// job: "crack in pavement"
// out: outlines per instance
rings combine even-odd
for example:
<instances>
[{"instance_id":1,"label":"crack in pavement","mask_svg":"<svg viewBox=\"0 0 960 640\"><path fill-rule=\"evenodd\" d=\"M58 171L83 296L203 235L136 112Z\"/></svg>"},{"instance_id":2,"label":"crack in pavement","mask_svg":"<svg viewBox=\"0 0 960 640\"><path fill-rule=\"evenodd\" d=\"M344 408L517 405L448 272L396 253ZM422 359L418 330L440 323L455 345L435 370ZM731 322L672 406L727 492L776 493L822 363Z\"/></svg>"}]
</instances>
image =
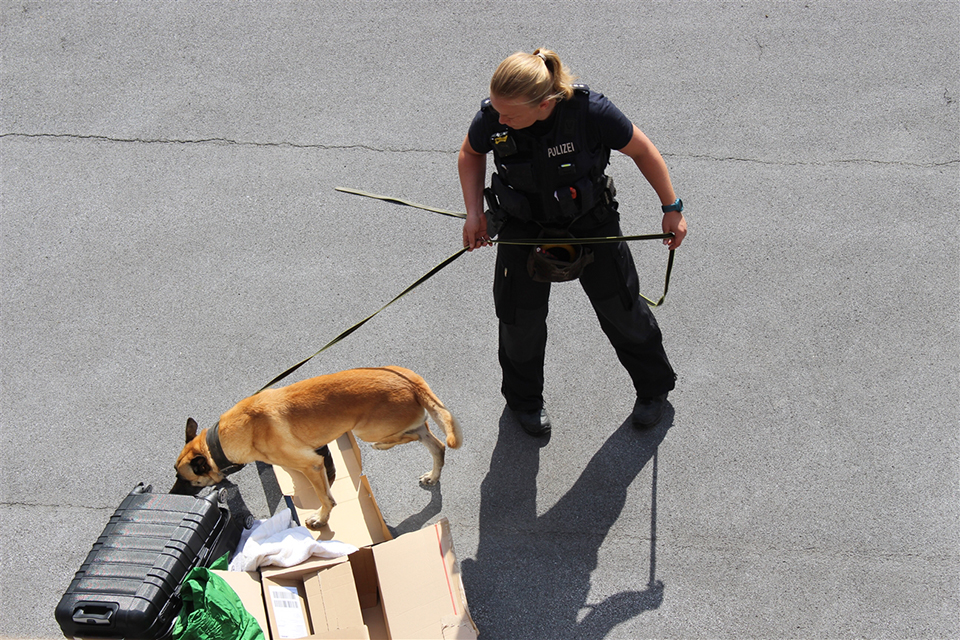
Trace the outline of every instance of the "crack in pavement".
<instances>
[{"instance_id":1,"label":"crack in pavement","mask_svg":"<svg viewBox=\"0 0 960 640\"><path fill-rule=\"evenodd\" d=\"M213 144L242 146L264 148L281 148L335 150L364 150L376 152L411 153L433 153L456 154L456 150L380 148L362 144L336 145L313 143L245 141L219 137L188 139L158 138L125 138L91 134L39 133L25 133L9 132L0 134L0 139L11 138L34 138L85 140L100 142L121 143L179 145L196 145ZM960 164L960 158L952 159L940 162L910 162L895 160L881 160L865 158L853 158L812 161L767 160L759 158L728 156L713 156L706 154L692 154L662 153L665 158L751 163L775 166L826 166L840 164L857 164L891 166L901 166L917 168L936 168Z\"/></svg>"},{"instance_id":2,"label":"crack in pavement","mask_svg":"<svg viewBox=\"0 0 960 640\"><path fill-rule=\"evenodd\" d=\"M360 144L350 145L332 145L286 142L267 142L245 141L219 137L188 139L156 138L125 138L91 134L39 133L24 133L11 132L0 134L0 138L35 138L86 140L99 142L120 143L154 144L177 145L196 145L213 144L269 148L269 147L331 150L344 149L363 149L373 151L410 151L395 149L383 149Z\"/></svg>"}]
</instances>

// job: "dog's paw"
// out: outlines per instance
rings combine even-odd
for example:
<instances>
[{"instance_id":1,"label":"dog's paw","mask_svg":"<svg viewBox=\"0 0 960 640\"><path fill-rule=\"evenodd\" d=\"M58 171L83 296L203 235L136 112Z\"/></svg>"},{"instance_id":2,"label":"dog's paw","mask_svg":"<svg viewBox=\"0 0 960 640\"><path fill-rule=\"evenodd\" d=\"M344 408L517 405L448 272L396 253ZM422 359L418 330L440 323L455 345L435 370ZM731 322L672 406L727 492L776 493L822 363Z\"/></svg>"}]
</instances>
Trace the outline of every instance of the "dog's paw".
<instances>
[{"instance_id":1,"label":"dog's paw","mask_svg":"<svg viewBox=\"0 0 960 640\"><path fill-rule=\"evenodd\" d=\"M431 486L436 484L439 479L439 475L434 475L433 472L429 472L422 475L419 479L420 484L427 486Z\"/></svg>"},{"instance_id":2,"label":"dog's paw","mask_svg":"<svg viewBox=\"0 0 960 640\"><path fill-rule=\"evenodd\" d=\"M328 523L329 516L325 517L321 517L319 513L315 513L314 515L306 519L305 524L309 529L314 530L319 530L323 528Z\"/></svg>"}]
</instances>

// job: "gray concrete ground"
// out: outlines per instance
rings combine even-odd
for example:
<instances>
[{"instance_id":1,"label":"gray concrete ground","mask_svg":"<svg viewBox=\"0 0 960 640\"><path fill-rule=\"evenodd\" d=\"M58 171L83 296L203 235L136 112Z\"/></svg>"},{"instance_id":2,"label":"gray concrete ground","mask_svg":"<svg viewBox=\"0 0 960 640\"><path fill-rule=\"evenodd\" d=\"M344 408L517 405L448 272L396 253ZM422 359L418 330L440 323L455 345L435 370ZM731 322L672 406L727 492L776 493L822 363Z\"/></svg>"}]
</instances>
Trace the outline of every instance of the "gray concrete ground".
<instances>
[{"instance_id":1,"label":"gray concrete ground","mask_svg":"<svg viewBox=\"0 0 960 640\"><path fill-rule=\"evenodd\" d=\"M341 185L461 210L455 154L497 62L514 51L552 46L587 84L609 95L662 149L687 208L690 234L680 250L667 303L657 313L679 380L666 421L650 434L628 426L633 391L576 283L553 288L546 392L556 428L547 443L520 434L500 399L491 285L494 250L470 253L297 373L296 379L355 366L399 364L419 371L464 423L466 446L450 454L441 487L424 491L415 482L429 460L418 446L365 454L364 465L388 525L402 533L444 516L450 519L472 612L483 638L960 638L958 361L958 102L960 7L957 2L372 2L56 3L2 1L0 144L2 159L0 587L0 637L57 638L54 606L116 505L139 480L166 489L188 415L204 424L398 293L460 246L460 223L454 219L334 192ZM634 167L622 157L613 160L627 233L657 233L659 203ZM276 507L275 496L249 466L235 477L242 501L261 518ZM661 245L634 244L645 293L659 296L667 253Z\"/></svg>"}]
</instances>

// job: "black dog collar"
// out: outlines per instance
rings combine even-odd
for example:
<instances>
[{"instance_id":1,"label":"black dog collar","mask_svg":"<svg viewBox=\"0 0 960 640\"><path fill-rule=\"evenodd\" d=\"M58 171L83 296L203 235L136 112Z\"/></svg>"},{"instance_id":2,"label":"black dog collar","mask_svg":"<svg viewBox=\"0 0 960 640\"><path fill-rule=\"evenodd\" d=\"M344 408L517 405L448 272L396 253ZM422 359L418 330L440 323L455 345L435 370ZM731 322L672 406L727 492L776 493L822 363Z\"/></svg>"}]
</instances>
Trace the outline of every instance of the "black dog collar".
<instances>
[{"instance_id":1,"label":"black dog collar","mask_svg":"<svg viewBox=\"0 0 960 640\"><path fill-rule=\"evenodd\" d=\"M219 472L226 476L241 470L246 465L232 463L225 455L222 448L218 434L219 428L219 421L215 426L207 430L205 438L209 453Z\"/></svg>"}]
</instances>

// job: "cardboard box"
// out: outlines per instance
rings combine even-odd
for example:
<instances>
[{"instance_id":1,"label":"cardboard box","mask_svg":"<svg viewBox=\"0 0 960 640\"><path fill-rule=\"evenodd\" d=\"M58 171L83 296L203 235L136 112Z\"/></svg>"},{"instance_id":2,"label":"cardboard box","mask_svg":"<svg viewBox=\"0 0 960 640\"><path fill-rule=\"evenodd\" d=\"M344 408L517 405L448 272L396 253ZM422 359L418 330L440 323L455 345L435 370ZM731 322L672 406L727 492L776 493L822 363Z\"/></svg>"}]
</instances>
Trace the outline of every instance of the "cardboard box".
<instances>
[{"instance_id":1,"label":"cardboard box","mask_svg":"<svg viewBox=\"0 0 960 640\"><path fill-rule=\"evenodd\" d=\"M330 637L364 637L393 640L408 639L427 640L476 639L478 633L469 613L454 554L448 522L444 519L435 525L374 546L361 549L347 558L311 561L289 568L263 568L261 579L271 638Z\"/></svg>"},{"instance_id":2,"label":"cardboard box","mask_svg":"<svg viewBox=\"0 0 960 640\"><path fill-rule=\"evenodd\" d=\"M410 639L425 640L471 640L477 638L478 631L470 616L454 550L448 522L445 518L433 526L403 535L394 540L377 545L372 548L378 579L384 619L386 623L388 636L392 640Z\"/></svg>"},{"instance_id":3,"label":"cardboard box","mask_svg":"<svg viewBox=\"0 0 960 640\"><path fill-rule=\"evenodd\" d=\"M237 572L214 570L213 573L224 579L238 595L247 610L257 621L264 633L268 633L268 621L263 600L261 578L259 572Z\"/></svg>"},{"instance_id":4,"label":"cardboard box","mask_svg":"<svg viewBox=\"0 0 960 640\"><path fill-rule=\"evenodd\" d=\"M289 568L265 568L262 573L263 598L269 619L269 631L272 638L324 637L335 631L340 637L349 632L350 637L368 637L350 561L345 557L328 560L314 560Z\"/></svg>"},{"instance_id":5,"label":"cardboard box","mask_svg":"<svg viewBox=\"0 0 960 640\"><path fill-rule=\"evenodd\" d=\"M355 439L348 433L329 445L338 472L331 489L337 502L327 527L315 534L318 539L334 539L353 544L360 549L346 558L315 559L290 568L264 567L260 574L260 589L249 587L254 578L234 576L231 580L242 587L241 600L256 618L259 609L265 634L272 640L291 638L336 638L342 640L401 640L406 639L475 640L479 633L470 616L446 518L432 526L392 539L362 471L360 452ZM291 497L301 521L319 506L319 499L306 478L298 472L274 467L282 492Z\"/></svg>"},{"instance_id":6,"label":"cardboard box","mask_svg":"<svg viewBox=\"0 0 960 640\"><path fill-rule=\"evenodd\" d=\"M352 434L348 432L328 445L338 474L330 489L337 506L333 508L328 524L319 531L313 531L315 538L322 540L337 540L361 547L379 543L388 540L392 537L373 496L368 480L363 474L359 447ZM274 470L282 493L292 499L299 522L303 523L320 505L320 501L312 485L303 474L298 471L274 465Z\"/></svg>"}]
</instances>

